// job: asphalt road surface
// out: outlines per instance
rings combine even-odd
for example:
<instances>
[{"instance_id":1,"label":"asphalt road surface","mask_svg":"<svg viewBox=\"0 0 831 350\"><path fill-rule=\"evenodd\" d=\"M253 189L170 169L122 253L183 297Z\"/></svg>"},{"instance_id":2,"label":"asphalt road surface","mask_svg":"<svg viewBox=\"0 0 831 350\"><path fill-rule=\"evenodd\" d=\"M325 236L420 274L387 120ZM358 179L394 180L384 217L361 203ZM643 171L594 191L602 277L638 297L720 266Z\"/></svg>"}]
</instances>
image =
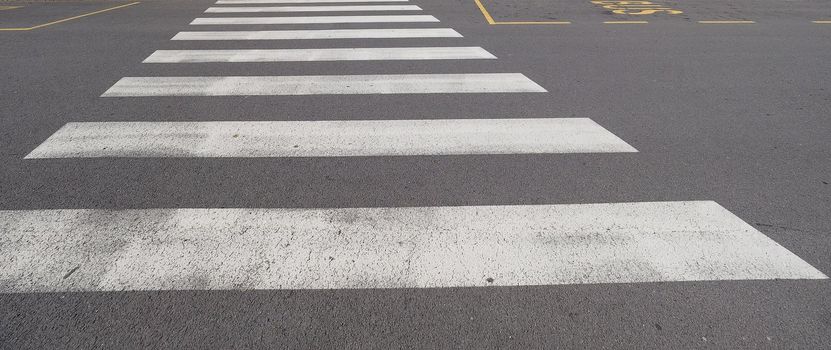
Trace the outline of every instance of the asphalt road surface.
<instances>
[{"instance_id":1,"label":"asphalt road surface","mask_svg":"<svg viewBox=\"0 0 831 350\"><path fill-rule=\"evenodd\" d=\"M0 2L0 348L502 348L831 349L831 110L831 6L825 1L785 1L393 0L202 0L174 1Z\"/></svg>"}]
</instances>

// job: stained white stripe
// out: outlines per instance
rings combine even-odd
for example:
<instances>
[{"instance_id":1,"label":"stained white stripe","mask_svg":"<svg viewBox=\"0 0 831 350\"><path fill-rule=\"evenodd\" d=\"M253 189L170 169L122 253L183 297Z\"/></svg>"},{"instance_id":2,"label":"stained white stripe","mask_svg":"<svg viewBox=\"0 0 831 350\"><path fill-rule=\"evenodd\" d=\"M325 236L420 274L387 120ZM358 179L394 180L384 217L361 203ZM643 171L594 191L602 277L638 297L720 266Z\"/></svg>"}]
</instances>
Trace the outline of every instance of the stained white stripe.
<instances>
[{"instance_id":1,"label":"stained white stripe","mask_svg":"<svg viewBox=\"0 0 831 350\"><path fill-rule=\"evenodd\" d=\"M590 119L580 118L540 118L536 119L472 119L424 120L305 121L221 122L91 122L66 124L25 158L160 157L308 157L496 154L638 152L634 148Z\"/></svg>"},{"instance_id":2,"label":"stained white stripe","mask_svg":"<svg viewBox=\"0 0 831 350\"><path fill-rule=\"evenodd\" d=\"M267 31L215 31L179 32L170 40L289 40L312 39L359 39L398 38L457 38L463 36L451 28L415 28L413 29L346 29L324 30L289 30Z\"/></svg>"},{"instance_id":3,"label":"stained white stripe","mask_svg":"<svg viewBox=\"0 0 831 350\"><path fill-rule=\"evenodd\" d=\"M414 5L346 5L344 6L284 6L262 7L210 7L204 12L209 13L250 13L273 12L336 12L359 11L421 11L421 7Z\"/></svg>"},{"instance_id":4,"label":"stained white stripe","mask_svg":"<svg viewBox=\"0 0 831 350\"><path fill-rule=\"evenodd\" d=\"M436 60L459 59L496 59L496 57L480 47L405 47L403 48L348 48L326 49L260 49L238 50L157 50L146 59L143 63L191 63L214 62L283 62L306 61L353 61L376 60Z\"/></svg>"},{"instance_id":5,"label":"stained white stripe","mask_svg":"<svg viewBox=\"0 0 831 350\"><path fill-rule=\"evenodd\" d=\"M438 93L499 93L546 92L546 90L520 73L493 73L491 74L419 74L383 75L278 76L178 77L126 77L121 79L101 96L106 97L169 96L225 96L248 95L305 95L328 94L415 94Z\"/></svg>"},{"instance_id":6,"label":"stained white stripe","mask_svg":"<svg viewBox=\"0 0 831 350\"><path fill-rule=\"evenodd\" d=\"M314 3L364 3L387 2L406 2L410 0L220 0L215 3L218 4L230 5L235 4L281 4Z\"/></svg>"},{"instance_id":7,"label":"stained white stripe","mask_svg":"<svg viewBox=\"0 0 831 350\"><path fill-rule=\"evenodd\" d=\"M439 22L439 20L433 16L427 15L381 15L377 16L314 16L304 17L300 16L296 17L234 17L196 18L189 25L243 25L266 24L323 24L346 23L396 23Z\"/></svg>"},{"instance_id":8,"label":"stained white stripe","mask_svg":"<svg viewBox=\"0 0 831 350\"><path fill-rule=\"evenodd\" d=\"M505 206L317 209L177 209L0 211L0 293L85 291L307 289L464 287L677 281L823 279L827 276L712 201L678 202Z\"/></svg>"}]
</instances>

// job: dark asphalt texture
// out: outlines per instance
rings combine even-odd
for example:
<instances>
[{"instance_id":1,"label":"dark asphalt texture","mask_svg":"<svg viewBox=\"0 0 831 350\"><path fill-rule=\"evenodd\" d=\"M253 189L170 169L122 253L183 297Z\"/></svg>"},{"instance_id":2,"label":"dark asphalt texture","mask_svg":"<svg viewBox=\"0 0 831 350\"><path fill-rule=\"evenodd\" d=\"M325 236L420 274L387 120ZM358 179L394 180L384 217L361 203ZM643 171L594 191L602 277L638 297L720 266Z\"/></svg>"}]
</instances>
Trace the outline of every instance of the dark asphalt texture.
<instances>
[{"instance_id":1,"label":"dark asphalt texture","mask_svg":"<svg viewBox=\"0 0 831 350\"><path fill-rule=\"evenodd\" d=\"M714 200L824 273L831 271L831 26L810 23L831 17L831 5L824 1L654 1L685 11L684 15L623 19L650 20L648 25L603 25L602 21L621 20L586 0L482 1L497 20L571 20L571 25L488 26L473 1L411 0L466 37L461 39L209 42L175 42L168 39L182 30L211 30L187 25L214 1L153 1L32 31L0 32L0 209L235 207L350 207L585 203L680 200ZM814 281L741 281L393 290L202 291L0 294L0 348L569 348L734 348L831 349L831 281ZM24 156L68 121L329 120L344 119L519 118L523 117L589 117L638 149L640 153L263 159L85 159L23 160ZM545 94L116 98L98 97L123 76L383 74L438 73L521 72L550 91ZM229 64L141 64L156 49L422 46L450 44L481 46L498 57L499 61L333 62ZM26 4L32 9L0 11L0 27L35 24L45 17L35 7L59 6ZM754 19L753 25L703 25L696 20ZM123 2L84 3L83 13ZM67 6L70 17L82 8ZM274 26L238 26L242 30ZM405 27L435 27L414 23Z\"/></svg>"}]
</instances>

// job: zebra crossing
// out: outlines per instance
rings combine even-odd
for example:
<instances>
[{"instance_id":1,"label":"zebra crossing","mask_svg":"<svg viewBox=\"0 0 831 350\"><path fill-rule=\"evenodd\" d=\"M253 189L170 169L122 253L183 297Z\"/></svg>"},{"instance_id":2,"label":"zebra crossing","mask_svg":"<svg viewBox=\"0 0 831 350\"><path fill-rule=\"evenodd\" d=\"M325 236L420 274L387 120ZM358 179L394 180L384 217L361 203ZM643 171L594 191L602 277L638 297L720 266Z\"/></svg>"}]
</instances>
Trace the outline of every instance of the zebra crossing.
<instances>
[{"instance_id":1,"label":"zebra crossing","mask_svg":"<svg viewBox=\"0 0 831 350\"><path fill-rule=\"evenodd\" d=\"M346 29L324 30L290 30L268 31L199 31L195 32L187 31L181 32L175 35L172 40L188 41L245 40L312 40L355 39L432 38L459 38L463 36L451 28L409 28L407 29Z\"/></svg>"},{"instance_id":2,"label":"zebra crossing","mask_svg":"<svg viewBox=\"0 0 831 350\"><path fill-rule=\"evenodd\" d=\"M125 77L120 80L101 96L106 97L186 96L234 96L346 94L418 94L441 93L502 93L545 92L543 88L521 74L511 73L482 73L480 74L412 74L378 75L274 76L177 77Z\"/></svg>"},{"instance_id":3,"label":"zebra crossing","mask_svg":"<svg viewBox=\"0 0 831 350\"><path fill-rule=\"evenodd\" d=\"M350 12L359 11L363 12L368 11L423 11L420 7L413 5L341 5L337 6L283 6L261 7L210 7L204 13L250 13L254 12L258 13L265 12Z\"/></svg>"},{"instance_id":4,"label":"zebra crossing","mask_svg":"<svg viewBox=\"0 0 831 350\"><path fill-rule=\"evenodd\" d=\"M503 286L745 279L824 278L822 274L714 202L676 202L516 206L310 209L171 209L105 210L48 210L19 213L0 212L1 243L23 253L2 272L6 290L33 292L123 290L398 288ZM59 278L82 260L84 265L70 279ZM13 278L23 272L27 278ZM99 239L91 243L90 235Z\"/></svg>"},{"instance_id":5,"label":"zebra crossing","mask_svg":"<svg viewBox=\"0 0 831 350\"><path fill-rule=\"evenodd\" d=\"M391 15L387 16L314 16L292 17L267 17L245 18L234 17L222 18L197 18L192 21L190 25L254 25L277 24L329 24L352 23L408 23L431 22L439 22L439 20L433 16L427 15Z\"/></svg>"},{"instance_id":6,"label":"zebra crossing","mask_svg":"<svg viewBox=\"0 0 831 350\"><path fill-rule=\"evenodd\" d=\"M69 123L31 153L26 158L68 158L117 157L127 155L131 157L322 157L480 154L637 152L634 148L589 119L581 118L537 118L533 119L413 120L341 121L210 122L131 122Z\"/></svg>"},{"instance_id":7,"label":"zebra crossing","mask_svg":"<svg viewBox=\"0 0 831 350\"><path fill-rule=\"evenodd\" d=\"M325 61L416 60L430 60L497 59L494 55L480 47L402 47L400 48L346 48L324 49L260 49L238 50L157 50L142 62L147 63L204 63L233 62L241 63L246 62L302 62Z\"/></svg>"},{"instance_id":8,"label":"zebra crossing","mask_svg":"<svg viewBox=\"0 0 831 350\"><path fill-rule=\"evenodd\" d=\"M828 277L712 200L620 203L366 208L272 208L52 209L0 211L0 254L7 264L0 268L0 292L120 291L125 290L400 288L468 287L600 283L794 279L824 279ZM590 119L514 115L499 119L455 119L445 114L419 120L375 120L299 121L83 122L67 123L27 155L25 159L146 158L190 158L361 157L583 153L636 154L639 150ZM545 94L547 89L521 73L485 71L470 73L268 76L175 76L123 77L100 96L107 99L167 97L349 95L440 94ZM324 16L287 16L271 17L202 17L190 23L193 27L254 24L279 26L275 29L246 31L213 29L178 32L171 41L189 41L315 40L402 38L412 40L443 37L463 41L463 35L451 28L278 29L282 24L405 23L411 22L442 23L432 15ZM362 48L157 50L143 61L147 64L173 64L271 62L420 60L499 60L484 48L467 46ZM216 5L281 5L240 7L212 6L205 13L257 14L267 12L423 11L416 5L356 5L352 3L404 3L408 0L219 0Z\"/></svg>"}]
</instances>

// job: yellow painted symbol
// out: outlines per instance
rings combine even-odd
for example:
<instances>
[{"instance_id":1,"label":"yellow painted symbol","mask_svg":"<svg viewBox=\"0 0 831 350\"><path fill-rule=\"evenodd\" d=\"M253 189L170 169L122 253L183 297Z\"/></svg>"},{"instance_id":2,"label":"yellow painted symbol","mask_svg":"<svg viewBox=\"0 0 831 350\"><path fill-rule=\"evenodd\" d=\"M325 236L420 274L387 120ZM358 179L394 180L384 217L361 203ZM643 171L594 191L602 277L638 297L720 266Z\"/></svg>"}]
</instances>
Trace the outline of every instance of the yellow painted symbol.
<instances>
[{"instance_id":1,"label":"yellow painted symbol","mask_svg":"<svg viewBox=\"0 0 831 350\"><path fill-rule=\"evenodd\" d=\"M635 1L625 0L619 1L599 0L595 0L590 2L610 11L614 14L625 15L644 15L661 14L661 13L673 15L682 14L682 11L670 8L663 5L654 3L650 1Z\"/></svg>"},{"instance_id":2,"label":"yellow painted symbol","mask_svg":"<svg viewBox=\"0 0 831 350\"><path fill-rule=\"evenodd\" d=\"M684 13L682 11L665 8L628 8L626 9L615 10L611 12L615 14L634 15L650 15L660 13L672 14L672 15Z\"/></svg>"},{"instance_id":3,"label":"yellow painted symbol","mask_svg":"<svg viewBox=\"0 0 831 350\"><path fill-rule=\"evenodd\" d=\"M619 6L637 5L641 6L645 5L658 6L660 6L649 1L592 1L592 3L600 5L614 6L621 5Z\"/></svg>"},{"instance_id":4,"label":"yellow painted symbol","mask_svg":"<svg viewBox=\"0 0 831 350\"><path fill-rule=\"evenodd\" d=\"M753 24L757 23L755 21L743 20L705 20L701 21L698 21L698 23L703 24Z\"/></svg>"}]
</instances>

